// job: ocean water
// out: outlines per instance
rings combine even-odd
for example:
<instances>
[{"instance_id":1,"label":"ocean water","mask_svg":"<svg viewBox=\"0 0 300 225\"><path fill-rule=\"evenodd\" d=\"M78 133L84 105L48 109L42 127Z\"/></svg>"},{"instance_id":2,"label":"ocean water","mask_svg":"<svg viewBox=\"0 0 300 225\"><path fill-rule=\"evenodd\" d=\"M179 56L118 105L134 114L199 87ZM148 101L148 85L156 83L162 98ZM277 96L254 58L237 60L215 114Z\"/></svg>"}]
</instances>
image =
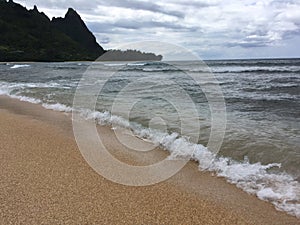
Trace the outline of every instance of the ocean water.
<instances>
[{"instance_id":1,"label":"ocean water","mask_svg":"<svg viewBox=\"0 0 300 225\"><path fill-rule=\"evenodd\" d=\"M91 111L80 108L83 117L96 119L100 124L112 124L134 130L135 134L158 144L175 155L188 155L194 160L199 161L199 169L213 172L247 192L255 195L263 200L272 202L278 210L282 210L300 218L300 59L272 59L268 60L232 60L206 61L208 68L196 62L181 62L179 67L167 62L138 63L112 62L99 63L81 62L53 63L0 63L0 94L37 104L41 104L47 109L72 113L74 94L83 75L92 70L99 75L88 81L85 85L95 87L102 82L103 88L97 99L95 111ZM221 88L226 105L226 131L220 151L215 155L207 149L211 127L212 114L208 98L204 90L209 90L213 96L215 85ZM187 122L185 136L181 135L182 121L182 115L188 118L194 108L197 112L197 116L192 118L191 123ZM128 99L135 102L130 108L129 118L125 119L127 114L121 109L131 104ZM195 129L193 121L199 123L201 128L196 140L195 135L199 131ZM207 79L205 74L211 70L216 80ZM189 75L198 76L200 84L195 83ZM165 99L161 96L171 96L171 100ZM189 97L191 102L185 100L185 94ZM113 74L107 80L105 74ZM121 103L121 107L113 107Z\"/></svg>"}]
</instances>

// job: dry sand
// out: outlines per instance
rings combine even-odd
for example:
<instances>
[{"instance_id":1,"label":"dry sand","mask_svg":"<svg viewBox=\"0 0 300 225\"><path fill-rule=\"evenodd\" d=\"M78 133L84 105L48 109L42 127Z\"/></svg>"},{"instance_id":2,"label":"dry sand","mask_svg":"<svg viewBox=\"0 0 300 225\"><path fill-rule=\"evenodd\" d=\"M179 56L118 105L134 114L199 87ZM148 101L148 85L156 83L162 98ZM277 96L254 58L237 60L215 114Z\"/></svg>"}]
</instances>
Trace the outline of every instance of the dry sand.
<instances>
[{"instance_id":1,"label":"dry sand","mask_svg":"<svg viewBox=\"0 0 300 225\"><path fill-rule=\"evenodd\" d=\"M107 180L95 172L89 167L80 154L73 136L70 116L44 109L40 106L22 102L4 97L0 97L0 165L1 169L0 178L0 224L219 224L288 224L293 225L300 224L298 219L283 212L277 211L271 204L259 200L255 197L247 194L222 179L198 171L196 163L190 162L177 174L165 182L145 187L131 187L117 184ZM143 164L144 157L138 157L129 153L114 137L112 130L108 127L100 127L101 132L112 151L117 157L133 164ZM149 158L160 158L167 153L158 150L158 152L151 153Z\"/></svg>"}]
</instances>

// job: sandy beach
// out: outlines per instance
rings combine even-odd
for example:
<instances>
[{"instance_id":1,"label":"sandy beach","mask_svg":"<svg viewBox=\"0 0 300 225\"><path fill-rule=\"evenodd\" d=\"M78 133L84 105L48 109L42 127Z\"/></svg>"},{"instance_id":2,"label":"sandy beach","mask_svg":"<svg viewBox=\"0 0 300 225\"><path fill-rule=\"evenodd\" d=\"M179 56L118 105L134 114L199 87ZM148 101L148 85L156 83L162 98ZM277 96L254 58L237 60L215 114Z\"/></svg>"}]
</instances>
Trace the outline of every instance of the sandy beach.
<instances>
[{"instance_id":1,"label":"sandy beach","mask_svg":"<svg viewBox=\"0 0 300 225\"><path fill-rule=\"evenodd\" d=\"M0 178L0 224L231 224L288 224L293 225L300 224L299 219L276 210L274 206L242 191L233 185L227 183L224 179L215 177L210 173L199 172L196 163L190 162L176 175L164 182L150 186L142 187L131 187L117 184L105 179L90 168L81 155L73 136L72 129L71 116L67 114L44 109L42 106L23 102L5 97L0 97L0 165L1 169ZM140 158L129 154L125 154L127 150L114 138L113 131L108 127L101 127L101 133L105 135L105 139L111 149L120 159L133 164L140 164ZM155 157L161 157L167 153L157 150Z\"/></svg>"}]
</instances>

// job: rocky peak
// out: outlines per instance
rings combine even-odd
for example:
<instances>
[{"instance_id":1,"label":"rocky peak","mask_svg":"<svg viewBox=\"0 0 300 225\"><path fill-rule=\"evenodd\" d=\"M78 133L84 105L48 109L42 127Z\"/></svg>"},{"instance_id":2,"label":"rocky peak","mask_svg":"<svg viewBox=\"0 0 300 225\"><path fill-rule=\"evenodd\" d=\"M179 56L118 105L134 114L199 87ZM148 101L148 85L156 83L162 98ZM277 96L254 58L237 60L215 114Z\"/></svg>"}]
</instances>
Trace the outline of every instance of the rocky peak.
<instances>
[{"instance_id":1,"label":"rocky peak","mask_svg":"<svg viewBox=\"0 0 300 225\"><path fill-rule=\"evenodd\" d=\"M52 21L53 26L69 36L75 41L90 51L94 52L94 54L99 56L103 54L104 52L103 48L96 42L96 38L94 36L89 30L80 16L74 9L70 8L69 8L64 18L53 18Z\"/></svg>"},{"instance_id":2,"label":"rocky peak","mask_svg":"<svg viewBox=\"0 0 300 225\"><path fill-rule=\"evenodd\" d=\"M33 10L33 11L37 11L38 12L37 6L35 4Z\"/></svg>"},{"instance_id":3,"label":"rocky peak","mask_svg":"<svg viewBox=\"0 0 300 225\"><path fill-rule=\"evenodd\" d=\"M65 16L65 18L68 17L72 16L76 16L80 17L78 13L72 8L68 8L68 10Z\"/></svg>"}]
</instances>

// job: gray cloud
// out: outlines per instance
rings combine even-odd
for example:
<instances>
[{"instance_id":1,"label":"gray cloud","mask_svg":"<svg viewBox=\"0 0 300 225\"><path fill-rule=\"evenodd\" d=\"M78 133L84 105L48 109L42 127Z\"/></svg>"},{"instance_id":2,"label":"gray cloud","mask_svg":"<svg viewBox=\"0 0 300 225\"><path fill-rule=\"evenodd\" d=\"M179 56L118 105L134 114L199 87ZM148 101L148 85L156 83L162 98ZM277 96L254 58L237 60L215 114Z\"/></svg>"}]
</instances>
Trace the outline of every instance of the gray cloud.
<instances>
[{"instance_id":1,"label":"gray cloud","mask_svg":"<svg viewBox=\"0 0 300 225\"><path fill-rule=\"evenodd\" d=\"M112 1L99 1L99 4L107 6L113 6L117 7L133 9L138 10L143 10L152 12L156 13L160 13L177 17L182 18L185 16L185 13L179 10L170 10L158 4L153 3L152 1L148 1L128 0L114 0Z\"/></svg>"},{"instance_id":2,"label":"gray cloud","mask_svg":"<svg viewBox=\"0 0 300 225\"><path fill-rule=\"evenodd\" d=\"M89 10L90 11L94 11L97 7L106 6L110 6L138 10L142 10L149 11L155 13L160 13L181 18L185 17L185 13L180 10L171 10L167 8L169 7L164 7L163 4L161 5L154 3L151 1L129 0L114 0L110 1L104 0L95 0L91 1L79 0L46 0L42 1L34 0L24 1L26 0L21 0L18 2L23 2L29 4L36 4L41 7L56 8L66 8L71 7L79 10L85 11Z\"/></svg>"},{"instance_id":3,"label":"gray cloud","mask_svg":"<svg viewBox=\"0 0 300 225\"><path fill-rule=\"evenodd\" d=\"M212 6L216 6L219 4L215 1L211 0L204 1L206 0L187 0L189 1L183 0L169 0L168 2L179 5L186 6L190 6L198 8L204 8Z\"/></svg>"},{"instance_id":4,"label":"gray cloud","mask_svg":"<svg viewBox=\"0 0 300 225\"><path fill-rule=\"evenodd\" d=\"M28 6L38 5L38 8L60 9L64 9L65 10L70 7L77 9L79 9L85 11L85 10L89 11L95 9L95 3L99 2L98 0L94 1L90 1L74 0L45 0L41 1L37 0L20 0L16 2L19 2Z\"/></svg>"},{"instance_id":5,"label":"gray cloud","mask_svg":"<svg viewBox=\"0 0 300 225\"><path fill-rule=\"evenodd\" d=\"M136 30L143 29L147 29L151 28L152 29L159 28L163 28L172 30L175 32L193 32L197 30L199 28L195 27L191 27L169 22L149 21L150 20L142 21L138 20L134 21L126 19L122 19L122 20L115 21L110 23L96 22L89 22L88 25L90 28L96 32L100 32L99 31L103 32L104 30L109 31L111 31L113 27L114 29L118 28Z\"/></svg>"}]
</instances>

